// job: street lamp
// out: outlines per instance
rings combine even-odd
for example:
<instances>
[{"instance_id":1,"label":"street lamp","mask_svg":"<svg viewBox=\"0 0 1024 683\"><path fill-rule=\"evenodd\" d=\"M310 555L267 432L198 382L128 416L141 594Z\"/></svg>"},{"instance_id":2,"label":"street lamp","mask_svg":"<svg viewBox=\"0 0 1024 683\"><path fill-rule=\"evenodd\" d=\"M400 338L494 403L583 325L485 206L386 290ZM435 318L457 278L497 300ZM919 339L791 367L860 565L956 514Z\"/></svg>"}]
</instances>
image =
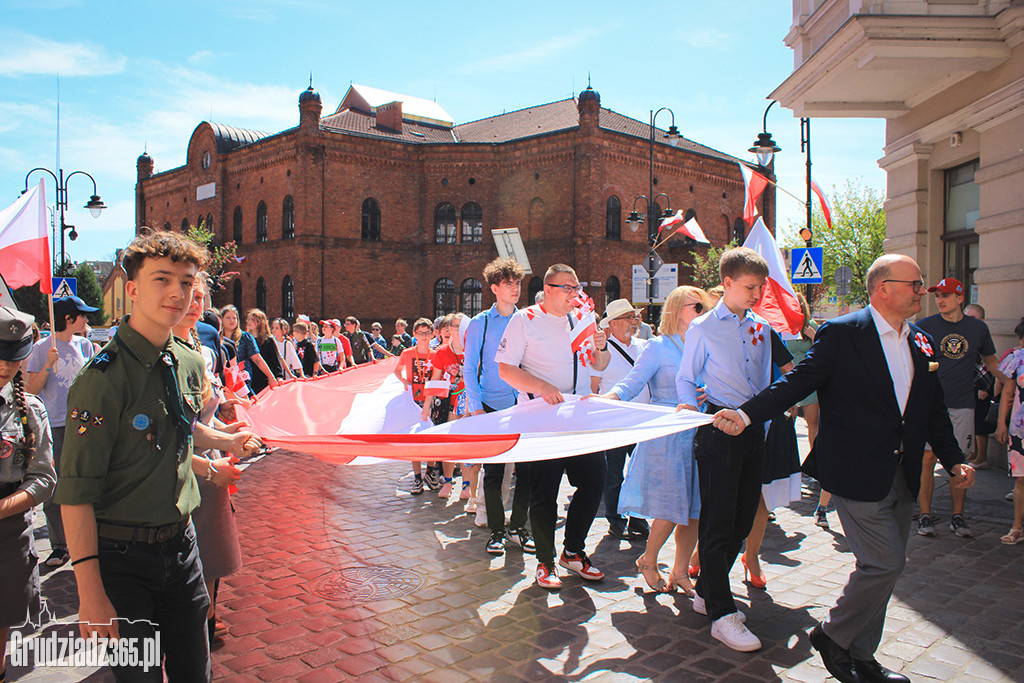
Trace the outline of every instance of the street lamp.
<instances>
[{"instance_id":1,"label":"street lamp","mask_svg":"<svg viewBox=\"0 0 1024 683\"><path fill-rule=\"evenodd\" d=\"M655 266L657 256L654 250L657 233L657 221L672 216L671 201L667 194L663 193L654 196L654 154L656 135L655 121L660 112L667 111L671 117L671 123L664 136L671 147L677 147L680 137L680 133L674 122L674 112L665 106L657 110L650 110L649 143L649 190L647 195L640 195L634 198L632 210L627 219L627 224L633 232L638 231L640 225L646 222L648 232L647 281L648 313L651 325L655 322L653 312ZM666 198L666 208L664 214L659 216L653 215L659 197ZM642 199L645 203L645 212L641 214L637 212L637 202Z\"/></svg>"},{"instance_id":2,"label":"street lamp","mask_svg":"<svg viewBox=\"0 0 1024 683\"><path fill-rule=\"evenodd\" d=\"M58 168L57 173L43 167L38 167L33 169L26 175L24 193L28 191L30 176L37 171L48 173L54 179L56 187L56 204L60 213L60 226L61 230L60 247L60 257L59 268L63 269L66 262L64 232L70 230L69 238L72 242L77 239L77 233L74 226L65 224L65 212L68 206L67 191L69 180L76 175L84 175L92 181L93 187L93 193L84 207L89 210L93 218L98 218L103 210L107 208L98 194L96 182L92 175L82 170L75 171L65 176L63 169Z\"/></svg>"}]
</instances>

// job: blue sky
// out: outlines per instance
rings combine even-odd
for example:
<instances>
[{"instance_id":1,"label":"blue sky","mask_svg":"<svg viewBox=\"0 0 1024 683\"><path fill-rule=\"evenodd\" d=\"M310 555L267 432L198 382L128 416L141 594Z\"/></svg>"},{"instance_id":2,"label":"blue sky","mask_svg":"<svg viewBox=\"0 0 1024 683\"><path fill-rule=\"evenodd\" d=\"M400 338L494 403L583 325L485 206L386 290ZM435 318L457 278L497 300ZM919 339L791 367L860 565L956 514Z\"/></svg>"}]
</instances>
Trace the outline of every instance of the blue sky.
<instances>
[{"instance_id":1,"label":"blue sky","mask_svg":"<svg viewBox=\"0 0 1024 683\"><path fill-rule=\"evenodd\" d=\"M190 133L203 119L273 132L298 124L297 95L307 86L310 71L328 112L337 106L350 81L436 100L460 123L566 97L586 87L588 72L606 107L646 122L651 108L670 107L684 136L744 159L761 126L767 95L792 72L794 56L782 42L792 23L791 2L681 0L632 4L617 2L389 2L232 0L164 3L87 2L83 0L0 0L0 205L16 200L32 167L55 168L57 77L60 73L61 167L91 172L109 209L95 220L82 207L93 190L86 177L70 181L68 223L78 226L79 240L67 246L73 260L108 258L134 234L135 159L147 147L159 172L183 164ZM875 162L882 154L884 123L880 120L815 119L812 124L814 179L829 193L850 179L884 190L884 175ZM801 196L804 192L804 161L799 142L799 120L778 105L769 112L768 127L783 150L775 162L780 184ZM779 193L779 227L803 221L803 205ZM668 126L668 114L659 115L658 127Z\"/></svg>"}]
</instances>

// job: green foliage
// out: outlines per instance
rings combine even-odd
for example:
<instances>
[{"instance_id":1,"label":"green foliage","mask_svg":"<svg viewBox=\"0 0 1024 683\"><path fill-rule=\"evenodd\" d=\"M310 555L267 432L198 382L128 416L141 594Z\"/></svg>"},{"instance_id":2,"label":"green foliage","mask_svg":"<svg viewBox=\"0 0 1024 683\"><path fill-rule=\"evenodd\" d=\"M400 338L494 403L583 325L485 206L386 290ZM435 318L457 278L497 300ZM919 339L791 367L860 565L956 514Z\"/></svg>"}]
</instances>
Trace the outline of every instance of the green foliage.
<instances>
[{"instance_id":1,"label":"green foliage","mask_svg":"<svg viewBox=\"0 0 1024 683\"><path fill-rule=\"evenodd\" d=\"M865 283L867 271L873 261L884 253L883 244L885 238L886 218L882 207L884 199L883 192L858 182L847 181L845 187L838 191L834 188L830 200L833 226L829 231L819 204L815 199L813 217L813 245L823 247L823 284L814 286L815 298L814 307L828 296L834 296L835 286L833 277L836 269L845 265L853 271L853 279L846 302L866 306L868 301ZM796 234L803 225L791 224L788 232L787 247L804 247L804 242Z\"/></svg>"},{"instance_id":2,"label":"green foliage","mask_svg":"<svg viewBox=\"0 0 1024 683\"><path fill-rule=\"evenodd\" d=\"M38 283L28 286L22 287L12 290L12 294L18 309L23 312L32 315L40 326L44 323L49 323L48 303L46 295L41 294Z\"/></svg>"},{"instance_id":3,"label":"green foliage","mask_svg":"<svg viewBox=\"0 0 1024 683\"><path fill-rule=\"evenodd\" d=\"M694 252L693 257L693 264L691 270L694 285L706 291L720 284L719 262L722 254L728 250L738 246L735 240L722 247L710 245L703 256L698 253Z\"/></svg>"},{"instance_id":4,"label":"green foliage","mask_svg":"<svg viewBox=\"0 0 1024 683\"><path fill-rule=\"evenodd\" d=\"M227 284L238 272L225 270L237 263L235 259L237 246L233 240L223 244L217 244L214 233L205 226L205 221L201 221L198 226L190 226L186 236L207 247L209 261L206 267L206 271L210 278L210 290L211 294L226 288Z\"/></svg>"},{"instance_id":5,"label":"green foliage","mask_svg":"<svg viewBox=\"0 0 1024 683\"><path fill-rule=\"evenodd\" d=\"M94 271L89 265L81 263L71 275L77 279L77 296L89 305L100 309L87 315L89 325L94 327L105 325L106 316L101 287L96 278Z\"/></svg>"}]
</instances>

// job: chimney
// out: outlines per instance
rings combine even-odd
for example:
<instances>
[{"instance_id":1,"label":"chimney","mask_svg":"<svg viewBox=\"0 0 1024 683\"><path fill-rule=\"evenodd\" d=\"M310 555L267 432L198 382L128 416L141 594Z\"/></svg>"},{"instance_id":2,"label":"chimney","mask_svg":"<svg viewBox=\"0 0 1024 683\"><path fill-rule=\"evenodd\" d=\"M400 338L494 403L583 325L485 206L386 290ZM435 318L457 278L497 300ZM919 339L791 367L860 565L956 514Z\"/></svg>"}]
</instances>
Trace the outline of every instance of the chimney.
<instances>
[{"instance_id":1,"label":"chimney","mask_svg":"<svg viewBox=\"0 0 1024 683\"><path fill-rule=\"evenodd\" d=\"M394 101L376 107L376 126L386 128L402 133L402 101Z\"/></svg>"}]
</instances>

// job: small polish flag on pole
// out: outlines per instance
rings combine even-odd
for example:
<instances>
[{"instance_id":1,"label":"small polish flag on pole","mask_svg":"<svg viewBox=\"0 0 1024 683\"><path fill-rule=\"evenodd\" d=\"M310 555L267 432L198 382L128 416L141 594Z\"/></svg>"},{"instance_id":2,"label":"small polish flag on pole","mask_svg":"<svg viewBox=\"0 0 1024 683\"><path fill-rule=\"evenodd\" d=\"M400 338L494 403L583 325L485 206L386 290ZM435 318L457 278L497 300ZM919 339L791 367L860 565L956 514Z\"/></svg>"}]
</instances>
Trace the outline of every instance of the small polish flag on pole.
<instances>
[{"instance_id":1,"label":"small polish flag on pole","mask_svg":"<svg viewBox=\"0 0 1024 683\"><path fill-rule=\"evenodd\" d=\"M784 259L775 239L765 225L762 219L758 218L755 225L747 237L743 245L754 250L768 263L769 273L764 286L761 299L752 307L753 311L767 320L772 327L781 335L798 335L803 327L803 313L787 272Z\"/></svg>"},{"instance_id":2,"label":"small polish flag on pole","mask_svg":"<svg viewBox=\"0 0 1024 683\"><path fill-rule=\"evenodd\" d=\"M739 165L743 178L745 186L745 202L743 212L743 219L748 225L752 225L755 219L759 214L756 205L757 200L765 190L769 183L768 179L749 168L746 164L740 163Z\"/></svg>"},{"instance_id":3,"label":"small polish flag on pole","mask_svg":"<svg viewBox=\"0 0 1024 683\"><path fill-rule=\"evenodd\" d=\"M580 353L584 367L593 362L594 357L593 352L592 336L597 332L597 323L594 311L595 307L593 300L581 291L576 300L578 306L569 314L573 321L570 340L573 353Z\"/></svg>"},{"instance_id":4,"label":"small polish flag on pole","mask_svg":"<svg viewBox=\"0 0 1024 683\"><path fill-rule=\"evenodd\" d=\"M818 198L821 204L823 214L829 229L832 229L831 211L823 192L818 184L812 180L811 183L811 188Z\"/></svg>"}]
</instances>

